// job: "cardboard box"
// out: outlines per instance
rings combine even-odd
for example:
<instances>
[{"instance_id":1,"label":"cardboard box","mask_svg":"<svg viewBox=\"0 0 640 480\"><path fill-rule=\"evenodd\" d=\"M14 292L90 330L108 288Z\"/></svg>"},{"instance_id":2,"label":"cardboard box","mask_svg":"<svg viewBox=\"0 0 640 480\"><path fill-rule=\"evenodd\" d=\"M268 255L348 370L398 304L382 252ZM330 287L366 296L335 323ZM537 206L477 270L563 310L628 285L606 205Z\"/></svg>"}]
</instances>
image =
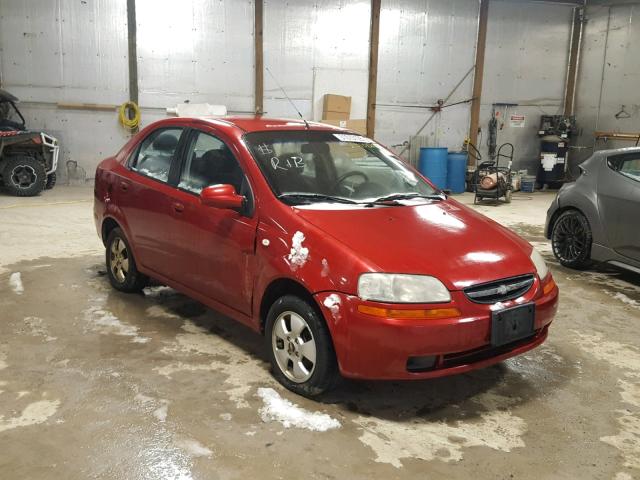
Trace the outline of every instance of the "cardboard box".
<instances>
[{"instance_id":1,"label":"cardboard box","mask_svg":"<svg viewBox=\"0 0 640 480\"><path fill-rule=\"evenodd\" d=\"M351 103L351 97L332 94L324 94L323 112L335 112L346 113L348 117L350 113Z\"/></svg>"},{"instance_id":2,"label":"cardboard box","mask_svg":"<svg viewBox=\"0 0 640 480\"><path fill-rule=\"evenodd\" d=\"M323 123L343 128L354 131L362 135L366 135L366 119L337 120L323 119L322 122Z\"/></svg>"},{"instance_id":3,"label":"cardboard box","mask_svg":"<svg viewBox=\"0 0 640 480\"><path fill-rule=\"evenodd\" d=\"M349 113L345 112L324 111L326 112L323 112L323 118L329 120L345 120L345 121L349 119Z\"/></svg>"}]
</instances>

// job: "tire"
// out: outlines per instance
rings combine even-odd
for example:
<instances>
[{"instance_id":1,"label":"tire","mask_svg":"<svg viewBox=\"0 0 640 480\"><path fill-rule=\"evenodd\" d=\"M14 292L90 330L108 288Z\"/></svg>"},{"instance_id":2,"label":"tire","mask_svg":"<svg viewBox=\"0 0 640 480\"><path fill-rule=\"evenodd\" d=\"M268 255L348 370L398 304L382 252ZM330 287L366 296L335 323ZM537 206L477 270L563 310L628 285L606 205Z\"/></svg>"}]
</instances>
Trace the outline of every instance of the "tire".
<instances>
[{"instance_id":1,"label":"tire","mask_svg":"<svg viewBox=\"0 0 640 480\"><path fill-rule=\"evenodd\" d=\"M147 276L140 273L137 269L135 260L129 244L124 234L120 228L114 228L108 236L106 244L106 253L105 258L108 278L113 288L126 293L140 292L147 285L149 280Z\"/></svg>"},{"instance_id":2,"label":"tire","mask_svg":"<svg viewBox=\"0 0 640 480\"><path fill-rule=\"evenodd\" d=\"M45 189L52 189L55 185L57 180L56 173L54 172L48 175L47 176L47 181L46 179Z\"/></svg>"},{"instance_id":3,"label":"tire","mask_svg":"<svg viewBox=\"0 0 640 480\"><path fill-rule=\"evenodd\" d=\"M286 388L305 397L317 396L331 389L339 378L335 352L328 328L320 312L305 300L293 295L285 295L276 300L269 310L266 321L265 340L271 363L273 376Z\"/></svg>"},{"instance_id":4,"label":"tire","mask_svg":"<svg viewBox=\"0 0 640 480\"><path fill-rule=\"evenodd\" d=\"M575 269L585 269L591 264L590 255L592 240L592 234L589 223L585 216L580 212L576 210L570 210L562 213L554 222L551 237L553 253L557 260L564 266Z\"/></svg>"},{"instance_id":5,"label":"tire","mask_svg":"<svg viewBox=\"0 0 640 480\"><path fill-rule=\"evenodd\" d=\"M47 178L44 165L34 157L22 155L20 156L11 156L6 158L6 164L3 173L3 178L4 184L9 193L15 196L23 197L36 196L44 190Z\"/></svg>"}]
</instances>

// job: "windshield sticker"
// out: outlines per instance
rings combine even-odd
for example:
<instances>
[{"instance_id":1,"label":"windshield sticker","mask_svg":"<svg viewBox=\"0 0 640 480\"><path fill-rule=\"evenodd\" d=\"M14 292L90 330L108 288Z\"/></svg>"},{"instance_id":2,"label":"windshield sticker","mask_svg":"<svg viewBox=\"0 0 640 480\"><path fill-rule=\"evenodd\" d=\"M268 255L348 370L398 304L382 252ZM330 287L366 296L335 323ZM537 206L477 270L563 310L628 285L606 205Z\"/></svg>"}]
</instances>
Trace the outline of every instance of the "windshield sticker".
<instances>
[{"instance_id":1,"label":"windshield sticker","mask_svg":"<svg viewBox=\"0 0 640 480\"><path fill-rule=\"evenodd\" d=\"M266 155L270 155L274 153L273 149L267 144L263 143L257 146L257 148L260 154L266 156Z\"/></svg>"},{"instance_id":2,"label":"windshield sticker","mask_svg":"<svg viewBox=\"0 0 640 480\"><path fill-rule=\"evenodd\" d=\"M334 134L334 137L343 142L362 143L372 143L374 142L370 139L360 135L346 134Z\"/></svg>"},{"instance_id":3,"label":"windshield sticker","mask_svg":"<svg viewBox=\"0 0 640 480\"><path fill-rule=\"evenodd\" d=\"M286 158L280 158L275 156L271 158L271 165L274 170L282 170L287 171L291 169L299 169L304 168L304 162L302 157L295 156L291 156Z\"/></svg>"}]
</instances>

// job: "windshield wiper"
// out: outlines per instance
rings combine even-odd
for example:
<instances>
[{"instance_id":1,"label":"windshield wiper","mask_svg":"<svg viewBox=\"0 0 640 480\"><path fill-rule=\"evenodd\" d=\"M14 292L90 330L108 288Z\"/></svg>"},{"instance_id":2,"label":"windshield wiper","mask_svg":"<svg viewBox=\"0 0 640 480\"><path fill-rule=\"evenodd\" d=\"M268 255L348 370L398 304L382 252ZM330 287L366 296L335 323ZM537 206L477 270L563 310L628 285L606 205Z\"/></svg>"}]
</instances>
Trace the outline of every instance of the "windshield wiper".
<instances>
[{"instance_id":1,"label":"windshield wiper","mask_svg":"<svg viewBox=\"0 0 640 480\"><path fill-rule=\"evenodd\" d=\"M297 193L293 192L291 193L286 193L278 195L277 198L282 199L299 199L305 201L310 202L314 200L348 204L359 204L355 201L350 199L334 196L322 194L312 193Z\"/></svg>"},{"instance_id":2,"label":"windshield wiper","mask_svg":"<svg viewBox=\"0 0 640 480\"><path fill-rule=\"evenodd\" d=\"M442 195L438 194L432 194L430 195L417 193L396 193L381 197L374 200L366 203L371 205L378 204L387 204L395 202L399 200L403 200L417 198L422 198L434 200L443 200L446 198Z\"/></svg>"}]
</instances>

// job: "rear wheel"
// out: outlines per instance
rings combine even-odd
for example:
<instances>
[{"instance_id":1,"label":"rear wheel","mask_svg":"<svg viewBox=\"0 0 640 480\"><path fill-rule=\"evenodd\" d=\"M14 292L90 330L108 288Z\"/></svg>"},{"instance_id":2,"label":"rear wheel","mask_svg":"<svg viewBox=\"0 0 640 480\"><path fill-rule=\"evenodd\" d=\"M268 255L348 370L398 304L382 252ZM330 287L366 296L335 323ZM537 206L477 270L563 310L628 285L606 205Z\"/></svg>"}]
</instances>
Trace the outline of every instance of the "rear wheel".
<instances>
[{"instance_id":1,"label":"rear wheel","mask_svg":"<svg viewBox=\"0 0 640 480\"><path fill-rule=\"evenodd\" d=\"M270 309L266 321L265 337L274 376L280 383L293 392L309 397L316 396L332 388L338 378L338 368L332 341L326 324L317 309L301 298L291 295L286 295L277 299Z\"/></svg>"},{"instance_id":2,"label":"rear wheel","mask_svg":"<svg viewBox=\"0 0 640 480\"><path fill-rule=\"evenodd\" d=\"M47 176L44 165L34 157L26 156L12 156L8 157L3 172L3 178L5 186L12 195L24 197L37 195L45 188Z\"/></svg>"},{"instance_id":3,"label":"rear wheel","mask_svg":"<svg viewBox=\"0 0 640 480\"><path fill-rule=\"evenodd\" d=\"M590 254L592 239L592 233L587 219L582 213L576 210L570 210L561 214L554 223L551 236L553 253L560 263L565 266L576 269L583 269L589 266L591 262L590 258Z\"/></svg>"},{"instance_id":4,"label":"rear wheel","mask_svg":"<svg viewBox=\"0 0 640 480\"><path fill-rule=\"evenodd\" d=\"M110 233L107 239L106 246L106 264L108 276L111 284L115 289L129 293L141 291L148 283L148 277L138 271L134 257L129 244L120 228L114 228Z\"/></svg>"}]
</instances>

